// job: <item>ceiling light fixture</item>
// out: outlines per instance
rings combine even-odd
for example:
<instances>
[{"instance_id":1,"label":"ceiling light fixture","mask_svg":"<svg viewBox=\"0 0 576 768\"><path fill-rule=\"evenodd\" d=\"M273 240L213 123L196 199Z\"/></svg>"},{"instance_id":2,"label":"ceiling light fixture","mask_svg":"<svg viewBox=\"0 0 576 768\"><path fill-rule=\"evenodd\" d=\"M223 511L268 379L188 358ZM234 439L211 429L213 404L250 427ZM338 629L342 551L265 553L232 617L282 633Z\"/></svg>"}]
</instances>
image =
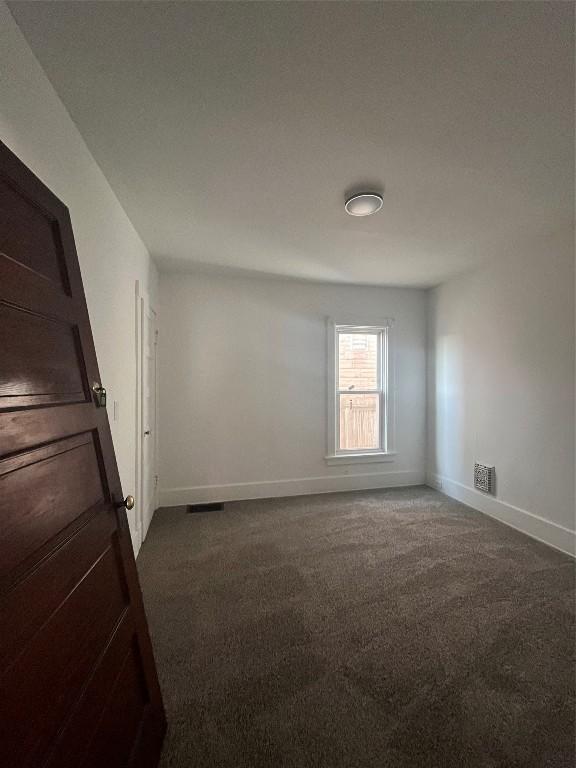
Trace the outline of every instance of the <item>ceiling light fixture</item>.
<instances>
[{"instance_id":1,"label":"ceiling light fixture","mask_svg":"<svg viewBox=\"0 0 576 768\"><path fill-rule=\"evenodd\" d=\"M370 193L360 193L353 196L346 200L345 207L347 213L353 216L367 216L375 213L380 210L383 204L383 198L380 194Z\"/></svg>"}]
</instances>

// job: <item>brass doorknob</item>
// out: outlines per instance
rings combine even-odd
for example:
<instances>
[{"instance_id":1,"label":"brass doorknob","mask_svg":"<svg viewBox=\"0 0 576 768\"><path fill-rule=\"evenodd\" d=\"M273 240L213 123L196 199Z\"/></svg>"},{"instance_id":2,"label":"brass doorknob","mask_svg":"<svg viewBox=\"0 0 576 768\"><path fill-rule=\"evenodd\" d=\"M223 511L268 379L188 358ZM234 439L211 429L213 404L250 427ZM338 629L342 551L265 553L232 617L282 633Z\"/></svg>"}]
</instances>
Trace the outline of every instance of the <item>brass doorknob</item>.
<instances>
[{"instance_id":1,"label":"brass doorknob","mask_svg":"<svg viewBox=\"0 0 576 768\"><path fill-rule=\"evenodd\" d=\"M121 507L125 507L128 511L129 510L133 509L135 502L134 497L131 495L127 495L127 497L117 506Z\"/></svg>"}]
</instances>

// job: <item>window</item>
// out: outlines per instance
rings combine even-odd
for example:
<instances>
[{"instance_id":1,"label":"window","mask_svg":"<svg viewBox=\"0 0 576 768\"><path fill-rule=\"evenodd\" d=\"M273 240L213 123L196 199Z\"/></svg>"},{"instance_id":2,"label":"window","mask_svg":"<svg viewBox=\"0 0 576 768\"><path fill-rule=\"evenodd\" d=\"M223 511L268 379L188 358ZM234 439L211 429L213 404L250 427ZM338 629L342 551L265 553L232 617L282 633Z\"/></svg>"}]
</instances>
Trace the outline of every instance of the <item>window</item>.
<instances>
[{"instance_id":1,"label":"window","mask_svg":"<svg viewBox=\"0 0 576 768\"><path fill-rule=\"evenodd\" d=\"M329 369L329 443L327 460L339 463L347 459L352 462L366 460L381 461L392 455L391 446L391 422L390 351L390 323L378 326L330 324Z\"/></svg>"}]
</instances>

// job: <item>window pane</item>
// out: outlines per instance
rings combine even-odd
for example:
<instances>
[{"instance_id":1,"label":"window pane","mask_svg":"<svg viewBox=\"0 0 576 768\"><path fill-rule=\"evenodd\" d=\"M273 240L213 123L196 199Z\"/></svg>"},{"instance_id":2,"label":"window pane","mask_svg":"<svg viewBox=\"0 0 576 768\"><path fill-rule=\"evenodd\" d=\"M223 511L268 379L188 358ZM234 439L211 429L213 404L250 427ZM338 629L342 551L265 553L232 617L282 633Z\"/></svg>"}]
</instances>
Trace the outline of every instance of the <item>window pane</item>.
<instances>
[{"instance_id":1,"label":"window pane","mask_svg":"<svg viewBox=\"0 0 576 768\"><path fill-rule=\"evenodd\" d=\"M378 385L377 367L378 363L378 333L339 333L338 337L339 343L339 375L338 388L348 390L377 389Z\"/></svg>"},{"instance_id":2,"label":"window pane","mask_svg":"<svg viewBox=\"0 0 576 768\"><path fill-rule=\"evenodd\" d=\"M379 425L379 394L340 394L339 399L339 450L359 450L376 449L380 448Z\"/></svg>"}]
</instances>

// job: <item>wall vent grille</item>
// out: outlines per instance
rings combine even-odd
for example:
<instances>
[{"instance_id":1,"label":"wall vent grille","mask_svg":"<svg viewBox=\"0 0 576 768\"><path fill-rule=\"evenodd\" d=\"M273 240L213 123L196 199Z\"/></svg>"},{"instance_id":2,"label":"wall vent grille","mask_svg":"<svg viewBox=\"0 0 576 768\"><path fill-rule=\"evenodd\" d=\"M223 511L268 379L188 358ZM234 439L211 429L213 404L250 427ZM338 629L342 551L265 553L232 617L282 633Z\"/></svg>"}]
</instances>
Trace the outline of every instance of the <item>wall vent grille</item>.
<instances>
[{"instance_id":1,"label":"wall vent grille","mask_svg":"<svg viewBox=\"0 0 576 768\"><path fill-rule=\"evenodd\" d=\"M495 467L476 462L474 466L474 487L479 490L486 493L493 494L495 493Z\"/></svg>"}]
</instances>

